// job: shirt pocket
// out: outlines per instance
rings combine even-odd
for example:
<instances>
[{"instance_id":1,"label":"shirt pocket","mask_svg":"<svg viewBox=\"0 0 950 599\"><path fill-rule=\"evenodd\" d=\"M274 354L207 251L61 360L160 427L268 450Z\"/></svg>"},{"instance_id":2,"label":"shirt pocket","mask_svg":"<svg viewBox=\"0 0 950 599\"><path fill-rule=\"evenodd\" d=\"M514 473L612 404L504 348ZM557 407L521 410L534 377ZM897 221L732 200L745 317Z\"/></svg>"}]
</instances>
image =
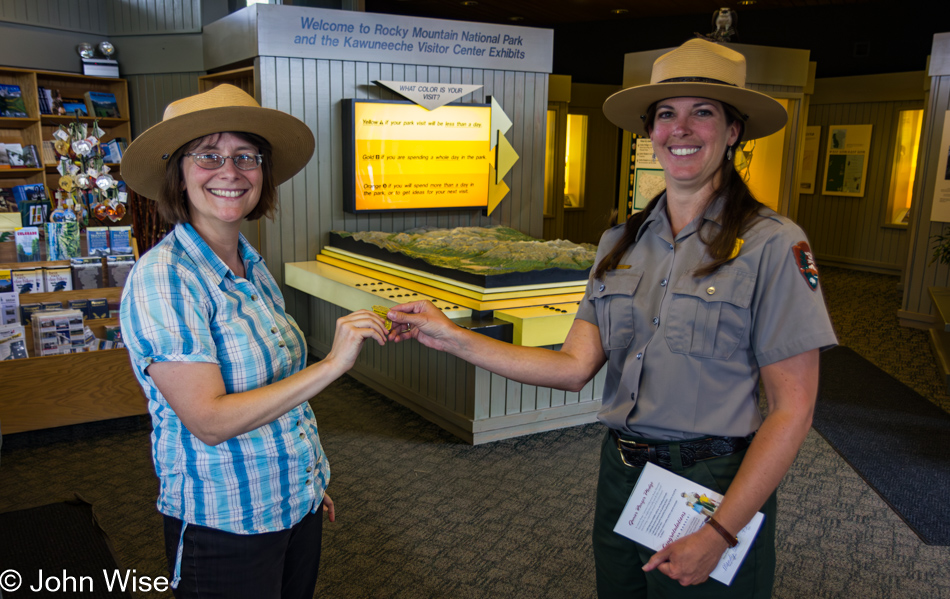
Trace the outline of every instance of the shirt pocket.
<instances>
[{"instance_id":1,"label":"shirt pocket","mask_svg":"<svg viewBox=\"0 0 950 599\"><path fill-rule=\"evenodd\" d=\"M729 359L739 346L751 323L750 307L756 280L755 273L732 268L722 267L716 273L701 279L686 276L675 285L669 311L666 318L665 335L671 352L704 358Z\"/></svg>"},{"instance_id":2,"label":"shirt pocket","mask_svg":"<svg viewBox=\"0 0 950 599\"><path fill-rule=\"evenodd\" d=\"M604 350L610 350L626 348L634 338L634 304L633 297L642 277L643 272L627 270L608 271L603 280L593 280L589 299L593 304Z\"/></svg>"}]
</instances>

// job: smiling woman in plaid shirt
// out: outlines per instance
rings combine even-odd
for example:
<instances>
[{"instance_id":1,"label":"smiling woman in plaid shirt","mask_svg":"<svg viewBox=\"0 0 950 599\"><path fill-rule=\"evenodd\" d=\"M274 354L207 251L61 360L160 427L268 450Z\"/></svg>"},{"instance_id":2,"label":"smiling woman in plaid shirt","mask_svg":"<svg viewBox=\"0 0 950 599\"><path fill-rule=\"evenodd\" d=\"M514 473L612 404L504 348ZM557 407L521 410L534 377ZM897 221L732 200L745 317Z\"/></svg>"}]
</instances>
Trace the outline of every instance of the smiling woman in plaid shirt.
<instances>
[{"instance_id":1,"label":"smiling woman in plaid shirt","mask_svg":"<svg viewBox=\"0 0 950 599\"><path fill-rule=\"evenodd\" d=\"M352 366L366 338L385 344L384 320L370 311L359 311L338 319L332 350L324 360L307 368L305 337L286 310L283 295L260 255L239 232L242 222L272 215L276 208L277 188L304 167L313 153L314 140L308 126L290 115L261 107L251 96L232 86L226 85L169 104L162 121L142 134L129 147L123 159L123 178L138 194L155 199L160 213L176 227L136 263L124 289L121 306L121 327L135 373L147 397L153 425L153 458L160 483L157 507L164 517L166 551L175 597L270 598L311 598L318 576L323 511L334 521L334 505L325 492L330 474L309 400Z\"/></svg>"}]
</instances>

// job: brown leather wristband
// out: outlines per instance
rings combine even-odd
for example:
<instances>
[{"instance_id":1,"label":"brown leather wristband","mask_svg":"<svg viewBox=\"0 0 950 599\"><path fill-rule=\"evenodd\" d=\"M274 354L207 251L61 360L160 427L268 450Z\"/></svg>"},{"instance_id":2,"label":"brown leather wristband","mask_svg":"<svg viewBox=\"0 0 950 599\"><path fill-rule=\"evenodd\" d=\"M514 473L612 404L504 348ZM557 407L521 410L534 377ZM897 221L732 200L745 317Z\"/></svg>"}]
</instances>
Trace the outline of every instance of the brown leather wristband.
<instances>
[{"instance_id":1,"label":"brown leather wristband","mask_svg":"<svg viewBox=\"0 0 950 599\"><path fill-rule=\"evenodd\" d=\"M732 535L720 524L712 517L707 517L706 522L712 526L723 538L731 548L735 547L738 543L738 538Z\"/></svg>"}]
</instances>

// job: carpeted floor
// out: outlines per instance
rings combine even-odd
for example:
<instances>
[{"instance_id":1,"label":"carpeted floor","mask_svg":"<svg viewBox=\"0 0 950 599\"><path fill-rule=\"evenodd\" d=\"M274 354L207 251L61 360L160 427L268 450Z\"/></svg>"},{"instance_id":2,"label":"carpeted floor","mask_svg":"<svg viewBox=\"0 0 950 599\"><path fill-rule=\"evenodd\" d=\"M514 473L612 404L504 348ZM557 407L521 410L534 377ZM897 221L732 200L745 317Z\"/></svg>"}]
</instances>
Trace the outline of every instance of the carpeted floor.
<instances>
[{"instance_id":1,"label":"carpeted floor","mask_svg":"<svg viewBox=\"0 0 950 599\"><path fill-rule=\"evenodd\" d=\"M312 402L333 471L330 491L339 509L339 520L327 526L318 596L325 598L558 598L585 599L594 597L590 532L600 427L589 425L474 447L468 446L405 409L345 376ZM897 599L950 599L950 548L926 546L818 434L812 431L780 490L776 599L861 597ZM148 420L131 418L4 437L0 467L0 511L16 510L62 500L77 492L93 504L99 522L112 540L120 564L146 576L164 576L160 518L154 508L157 486L150 459ZM896 277L822 268L823 283L841 341L937 405L950 406L940 385L924 332L897 326L900 292ZM172 596L158 593L132 593L136 599Z\"/></svg>"},{"instance_id":2,"label":"carpeted floor","mask_svg":"<svg viewBox=\"0 0 950 599\"><path fill-rule=\"evenodd\" d=\"M840 346L825 352L821 358L820 386L813 427L916 533L928 544L950 546L950 521L946 517L946 499L950 494L950 453L946 441L950 436L950 415L872 364L848 347Z\"/></svg>"},{"instance_id":3,"label":"carpeted floor","mask_svg":"<svg viewBox=\"0 0 950 599\"><path fill-rule=\"evenodd\" d=\"M10 598L25 596L38 599L67 596L80 596L92 599L129 599L129 578L117 565L107 543L107 539L95 521L92 506L79 497L71 500L0 514L0 589L5 590Z\"/></svg>"}]
</instances>

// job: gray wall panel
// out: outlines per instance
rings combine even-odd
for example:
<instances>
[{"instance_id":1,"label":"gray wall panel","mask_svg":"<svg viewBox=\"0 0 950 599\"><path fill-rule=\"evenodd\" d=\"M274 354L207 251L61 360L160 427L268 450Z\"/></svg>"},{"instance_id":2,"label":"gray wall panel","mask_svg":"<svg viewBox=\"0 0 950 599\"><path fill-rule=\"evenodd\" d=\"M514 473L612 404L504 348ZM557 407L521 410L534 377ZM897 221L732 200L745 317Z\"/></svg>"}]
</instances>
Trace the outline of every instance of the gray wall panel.
<instances>
[{"instance_id":1,"label":"gray wall panel","mask_svg":"<svg viewBox=\"0 0 950 599\"><path fill-rule=\"evenodd\" d=\"M136 137L148 128L161 121L166 106L173 101L198 93L198 77L204 73L194 72L192 73L175 73L152 75L134 75L126 78L128 82L132 136Z\"/></svg>"},{"instance_id":2,"label":"gray wall panel","mask_svg":"<svg viewBox=\"0 0 950 599\"><path fill-rule=\"evenodd\" d=\"M109 34L114 35L132 35L200 32L202 23L201 18L202 0L99 0L103 6Z\"/></svg>"},{"instance_id":3,"label":"gray wall panel","mask_svg":"<svg viewBox=\"0 0 950 599\"><path fill-rule=\"evenodd\" d=\"M936 76L931 79L930 91L923 130L917 177L915 181L915 198L923 198L911 211L911 243L907 261L907 279L901 311L915 316L930 315L933 310L928 291L929 287L950 287L950 266L930 263L933 248L931 238L943 231L947 224L940 222L930 222L937 178L945 176L940 170L945 158L941 156L940 147L946 113L950 108L950 76Z\"/></svg>"},{"instance_id":4,"label":"gray wall panel","mask_svg":"<svg viewBox=\"0 0 950 599\"><path fill-rule=\"evenodd\" d=\"M102 35L132 35L162 33L178 33L197 32L201 30L201 0L4 0L0 5L0 20L9 22Z\"/></svg>"},{"instance_id":5,"label":"gray wall panel","mask_svg":"<svg viewBox=\"0 0 950 599\"><path fill-rule=\"evenodd\" d=\"M104 35L108 33L105 4L106 0L4 0L0 5L0 21L58 29L87 32L91 34Z\"/></svg>"}]
</instances>

